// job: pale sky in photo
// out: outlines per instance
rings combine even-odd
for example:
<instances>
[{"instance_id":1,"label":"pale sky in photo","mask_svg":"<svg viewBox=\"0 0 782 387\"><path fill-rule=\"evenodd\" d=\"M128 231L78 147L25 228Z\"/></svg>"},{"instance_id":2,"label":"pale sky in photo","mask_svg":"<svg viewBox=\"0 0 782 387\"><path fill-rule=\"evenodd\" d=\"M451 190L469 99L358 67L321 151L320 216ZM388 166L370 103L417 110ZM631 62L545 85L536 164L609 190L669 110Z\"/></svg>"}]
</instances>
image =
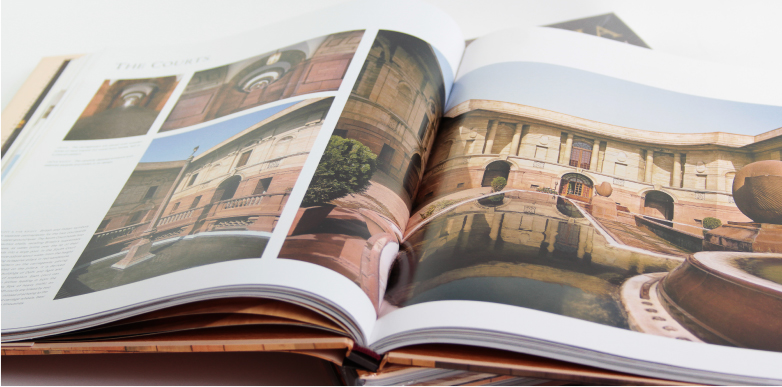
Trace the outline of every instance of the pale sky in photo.
<instances>
[{"instance_id":1,"label":"pale sky in photo","mask_svg":"<svg viewBox=\"0 0 782 387\"><path fill-rule=\"evenodd\" d=\"M455 83L448 105L449 109L468 99L482 99L516 103L550 110L604 123L642 130L673 133L694 133L723 132L752 135L756 135L782 127L782 107L736 102L695 96L648 86L582 70L557 65L529 62L504 62L481 67L465 75Z\"/></svg>"},{"instance_id":2,"label":"pale sky in photo","mask_svg":"<svg viewBox=\"0 0 782 387\"><path fill-rule=\"evenodd\" d=\"M184 160L191 154L194 147L199 146L196 156L206 151L225 140L257 123L266 119L300 101L296 101L255 112L221 122L199 129L176 135L161 138L153 140L140 162L158 162Z\"/></svg>"}]
</instances>

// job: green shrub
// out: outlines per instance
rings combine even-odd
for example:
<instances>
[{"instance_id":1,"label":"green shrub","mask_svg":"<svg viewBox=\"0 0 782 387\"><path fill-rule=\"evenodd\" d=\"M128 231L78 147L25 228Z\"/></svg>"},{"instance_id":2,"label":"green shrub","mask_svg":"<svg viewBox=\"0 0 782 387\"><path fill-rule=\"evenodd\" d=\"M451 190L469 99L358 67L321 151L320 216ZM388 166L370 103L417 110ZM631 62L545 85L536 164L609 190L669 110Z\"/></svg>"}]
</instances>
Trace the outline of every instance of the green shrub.
<instances>
[{"instance_id":1,"label":"green shrub","mask_svg":"<svg viewBox=\"0 0 782 387\"><path fill-rule=\"evenodd\" d=\"M497 194L499 195L495 195L488 197L489 200L496 203L501 202L504 200L504 194Z\"/></svg>"},{"instance_id":2,"label":"green shrub","mask_svg":"<svg viewBox=\"0 0 782 387\"><path fill-rule=\"evenodd\" d=\"M548 194L557 195L557 193L554 189L547 187L539 187L538 189L537 187L537 192L547 193Z\"/></svg>"},{"instance_id":3,"label":"green shrub","mask_svg":"<svg viewBox=\"0 0 782 387\"><path fill-rule=\"evenodd\" d=\"M447 199L445 200L441 200L434 203L429 206L423 211L420 214L421 219L425 219L447 207L448 207L456 203L456 201Z\"/></svg>"},{"instance_id":4,"label":"green shrub","mask_svg":"<svg viewBox=\"0 0 782 387\"><path fill-rule=\"evenodd\" d=\"M497 192L502 190L507 184L507 182L506 178L498 176L499 177L495 177L491 182L491 185L493 192Z\"/></svg>"},{"instance_id":5,"label":"green shrub","mask_svg":"<svg viewBox=\"0 0 782 387\"><path fill-rule=\"evenodd\" d=\"M367 146L356 140L332 136L319 163L309 187L302 202L302 207L307 207L325 204L331 201L351 194L362 193L369 187L371 178L376 170L376 156Z\"/></svg>"},{"instance_id":6,"label":"green shrub","mask_svg":"<svg viewBox=\"0 0 782 387\"><path fill-rule=\"evenodd\" d=\"M718 219L713 217L707 217L703 219L703 227L710 230L721 226L722 222Z\"/></svg>"}]
</instances>

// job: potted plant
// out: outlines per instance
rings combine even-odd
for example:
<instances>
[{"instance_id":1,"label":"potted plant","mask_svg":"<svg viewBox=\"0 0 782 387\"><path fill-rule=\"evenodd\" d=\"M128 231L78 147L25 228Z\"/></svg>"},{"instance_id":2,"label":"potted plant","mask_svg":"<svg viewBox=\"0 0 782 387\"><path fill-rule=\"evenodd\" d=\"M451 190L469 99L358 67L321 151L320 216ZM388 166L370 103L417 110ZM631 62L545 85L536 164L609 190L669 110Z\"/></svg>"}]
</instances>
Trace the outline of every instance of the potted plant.
<instances>
[{"instance_id":1,"label":"potted plant","mask_svg":"<svg viewBox=\"0 0 782 387\"><path fill-rule=\"evenodd\" d=\"M502 204L504 199L504 193L493 195L484 198L479 200L479 203L484 205L491 206L496 206ZM493 179L490 184L493 192L498 192L505 188L507 184L507 179L503 177L498 176Z\"/></svg>"}]
</instances>

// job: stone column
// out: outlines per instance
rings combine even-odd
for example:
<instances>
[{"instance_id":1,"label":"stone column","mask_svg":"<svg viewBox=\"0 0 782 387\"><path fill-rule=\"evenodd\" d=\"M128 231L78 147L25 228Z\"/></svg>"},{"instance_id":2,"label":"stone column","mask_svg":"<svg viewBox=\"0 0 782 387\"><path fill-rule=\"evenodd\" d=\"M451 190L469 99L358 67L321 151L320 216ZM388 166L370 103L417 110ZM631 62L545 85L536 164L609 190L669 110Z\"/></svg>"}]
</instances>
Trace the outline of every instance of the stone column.
<instances>
[{"instance_id":1,"label":"stone column","mask_svg":"<svg viewBox=\"0 0 782 387\"><path fill-rule=\"evenodd\" d=\"M607 145L605 150L599 150L598 159L598 167L597 172L603 172L603 168L605 160L605 158L607 150Z\"/></svg>"},{"instance_id":2,"label":"stone column","mask_svg":"<svg viewBox=\"0 0 782 387\"><path fill-rule=\"evenodd\" d=\"M465 219L461 231L460 235L461 239L459 248L464 250L467 246L469 241L469 236L471 228L473 222L474 214L465 215Z\"/></svg>"},{"instance_id":3,"label":"stone column","mask_svg":"<svg viewBox=\"0 0 782 387\"><path fill-rule=\"evenodd\" d=\"M490 250L494 250L497 240L501 237L500 234L501 230L502 220L504 216L504 213L498 212L494 212L490 232Z\"/></svg>"},{"instance_id":4,"label":"stone column","mask_svg":"<svg viewBox=\"0 0 782 387\"><path fill-rule=\"evenodd\" d=\"M651 150L647 150L646 160L645 173L644 182L648 183L652 183L652 179L653 175L652 176L653 164L653 155L654 151L650 149Z\"/></svg>"},{"instance_id":5,"label":"stone column","mask_svg":"<svg viewBox=\"0 0 782 387\"><path fill-rule=\"evenodd\" d=\"M587 238L587 234L588 228L586 227L580 227L578 240L577 253L577 258L582 259L584 256L586 249Z\"/></svg>"},{"instance_id":6,"label":"stone column","mask_svg":"<svg viewBox=\"0 0 782 387\"><path fill-rule=\"evenodd\" d=\"M595 140L593 144L593 145L590 164L589 170L592 171L597 171L597 163L599 151L599 147L600 143L598 140Z\"/></svg>"},{"instance_id":7,"label":"stone column","mask_svg":"<svg viewBox=\"0 0 782 387\"><path fill-rule=\"evenodd\" d=\"M472 226L475 214L468 214L470 215L466 215L466 218L463 226L462 231L467 233L471 232L471 226Z\"/></svg>"},{"instance_id":8,"label":"stone column","mask_svg":"<svg viewBox=\"0 0 782 387\"><path fill-rule=\"evenodd\" d=\"M675 153L674 156L672 176L672 181L671 186L675 188L681 188L681 153Z\"/></svg>"},{"instance_id":9,"label":"stone column","mask_svg":"<svg viewBox=\"0 0 782 387\"><path fill-rule=\"evenodd\" d=\"M495 137L499 121L495 120L491 121L491 125L489 129L484 149L484 154L491 154L491 151Z\"/></svg>"},{"instance_id":10,"label":"stone column","mask_svg":"<svg viewBox=\"0 0 782 387\"><path fill-rule=\"evenodd\" d=\"M547 253L553 253L555 247L556 237L558 233L558 228L559 222L548 218L545 231L545 235L544 242L547 243Z\"/></svg>"},{"instance_id":11,"label":"stone column","mask_svg":"<svg viewBox=\"0 0 782 387\"><path fill-rule=\"evenodd\" d=\"M565 151L563 152L561 157L559 161L560 164L569 164L570 155L572 147L573 140L573 136L574 137L572 133L568 133L568 136L566 142Z\"/></svg>"},{"instance_id":12,"label":"stone column","mask_svg":"<svg viewBox=\"0 0 782 387\"><path fill-rule=\"evenodd\" d=\"M452 232L455 219L456 218L451 217L446 220L446 223L444 229L445 229L445 233L446 235L450 235ZM441 231L441 235L443 234Z\"/></svg>"},{"instance_id":13,"label":"stone column","mask_svg":"<svg viewBox=\"0 0 782 387\"><path fill-rule=\"evenodd\" d=\"M157 225L159 221L163 214L163 212L169 203L183 176L187 168L190 164L194 157L191 155L186 161L179 173L175 179L164 200L160 205L149 225L145 233L152 233L156 232Z\"/></svg>"},{"instance_id":14,"label":"stone column","mask_svg":"<svg viewBox=\"0 0 782 387\"><path fill-rule=\"evenodd\" d=\"M523 126L522 124L517 124L513 135L511 144L510 155L515 156L519 155L518 154L519 149L521 140L521 133Z\"/></svg>"}]
</instances>

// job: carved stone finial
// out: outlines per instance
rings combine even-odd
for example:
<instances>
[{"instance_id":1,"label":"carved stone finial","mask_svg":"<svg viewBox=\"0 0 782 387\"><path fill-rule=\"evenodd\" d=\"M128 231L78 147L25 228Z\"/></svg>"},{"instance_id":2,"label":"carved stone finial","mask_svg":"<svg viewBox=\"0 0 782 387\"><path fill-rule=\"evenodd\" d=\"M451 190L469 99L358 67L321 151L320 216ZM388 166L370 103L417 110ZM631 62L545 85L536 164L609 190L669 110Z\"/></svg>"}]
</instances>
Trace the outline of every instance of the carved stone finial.
<instances>
[{"instance_id":1,"label":"carved stone finial","mask_svg":"<svg viewBox=\"0 0 782 387\"><path fill-rule=\"evenodd\" d=\"M601 196L606 197L610 197L613 191L611 184L607 182L602 183L596 187L596 192Z\"/></svg>"},{"instance_id":2,"label":"carved stone finial","mask_svg":"<svg viewBox=\"0 0 782 387\"><path fill-rule=\"evenodd\" d=\"M770 160L765 160L746 165L736 173L732 187L734 202L740 211L757 223L763 223L782 224L782 161Z\"/></svg>"}]
</instances>

